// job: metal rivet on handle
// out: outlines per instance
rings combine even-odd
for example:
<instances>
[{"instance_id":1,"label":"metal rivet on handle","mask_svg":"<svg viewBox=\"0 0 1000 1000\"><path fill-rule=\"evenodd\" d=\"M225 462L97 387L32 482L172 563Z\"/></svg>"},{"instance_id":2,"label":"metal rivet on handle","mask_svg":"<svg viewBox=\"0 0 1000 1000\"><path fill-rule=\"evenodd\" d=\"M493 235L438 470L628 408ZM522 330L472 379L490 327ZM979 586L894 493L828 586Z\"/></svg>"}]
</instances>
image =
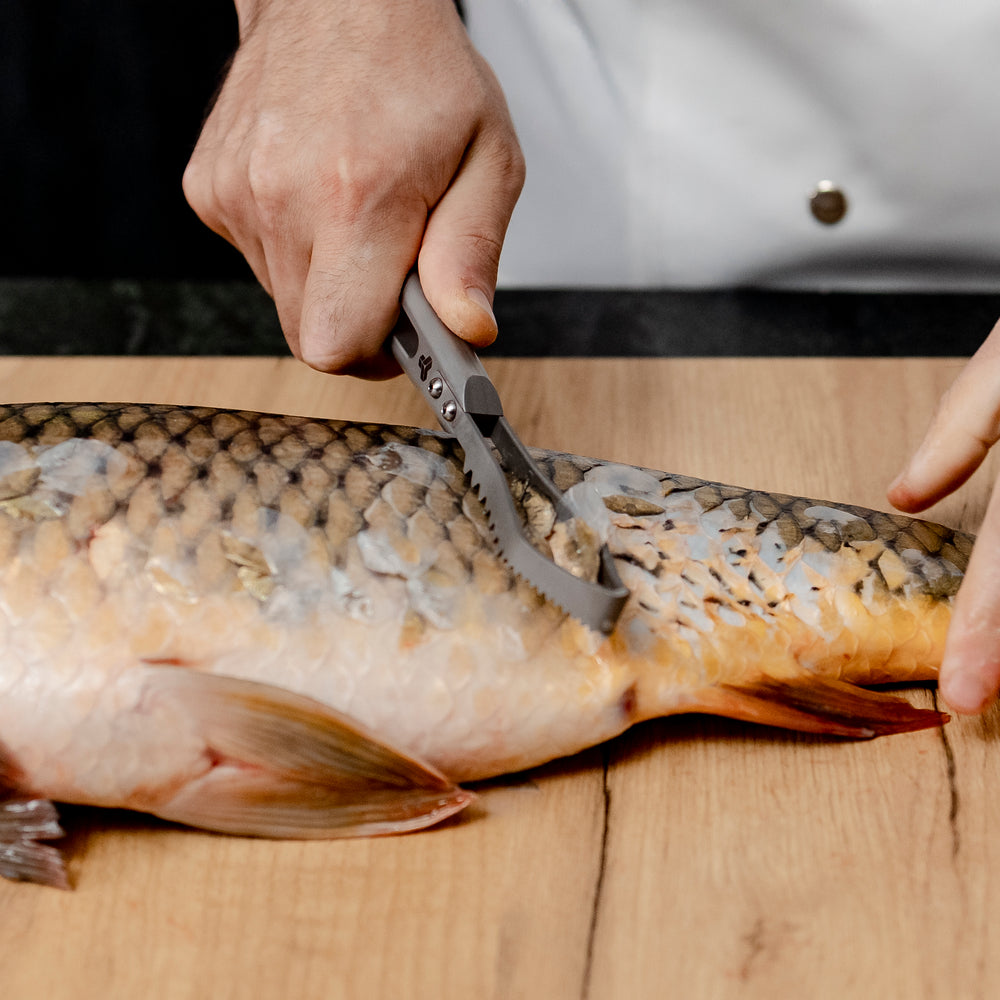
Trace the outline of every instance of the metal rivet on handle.
<instances>
[{"instance_id":1,"label":"metal rivet on handle","mask_svg":"<svg viewBox=\"0 0 1000 1000\"><path fill-rule=\"evenodd\" d=\"M442 416L446 421L450 422L455 419L458 410L457 405L453 400L450 400L442 406L441 411Z\"/></svg>"},{"instance_id":2,"label":"metal rivet on handle","mask_svg":"<svg viewBox=\"0 0 1000 1000\"><path fill-rule=\"evenodd\" d=\"M439 377L435 376L428 384L428 393L432 399L436 399L440 397L443 391L444 385L443 380Z\"/></svg>"}]
</instances>

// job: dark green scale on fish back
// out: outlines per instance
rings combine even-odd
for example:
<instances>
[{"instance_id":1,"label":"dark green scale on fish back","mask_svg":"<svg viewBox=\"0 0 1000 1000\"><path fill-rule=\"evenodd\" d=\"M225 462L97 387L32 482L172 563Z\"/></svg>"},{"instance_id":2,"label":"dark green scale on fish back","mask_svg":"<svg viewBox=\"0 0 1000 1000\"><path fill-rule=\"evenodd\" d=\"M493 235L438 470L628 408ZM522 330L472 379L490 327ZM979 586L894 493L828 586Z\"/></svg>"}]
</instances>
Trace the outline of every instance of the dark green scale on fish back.
<instances>
[{"instance_id":1,"label":"dark green scale on fish back","mask_svg":"<svg viewBox=\"0 0 1000 1000\"><path fill-rule=\"evenodd\" d=\"M804 538L812 538L833 554L846 545L856 546L876 540L902 560L912 575L923 583L923 591L934 598L948 598L956 594L963 578L974 541L974 535L931 522L914 519L901 514L891 514L853 505L745 490L742 497L759 519L758 533L773 522L786 546L792 548ZM816 508L830 508L853 516L851 520L826 518L808 513ZM700 501L706 489L719 490L720 486L714 483L696 487L693 491ZM672 487L672 495L677 495L676 477L666 476L662 479ZM685 477L687 488L691 489L690 480Z\"/></svg>"},{"instance_id":2,"label":"dark green scale on fish back","mask_svg":"<svg viewBox=\"0 0 1000 1000\"><path fill-rule=\"evenodd\" d=\"M271 572L262 554L246 540L257 537L256 519L268 513L289 516L310 532L322 535L332 566L343 566L356 538L369 527L425 545L445 541L435 567L440 580L468 581L485 571L481 559L487 544L474 516L480 508L462 470L462 454L455 443L442 435L413 428L170 405L84 404L0 406L0 442L17 442L37 459L71 439L99 442L114 450L98 462L99 451L85 450L86 462L93 465L82 529L75 537L83 545L108 521L120 516L143 547L152 545L155 532L167 521L180 528L174 532L180 555L196 563L201 549L222 537L226 557L245 575ZM23 474L23 452L0 454L0 508L27 523L52 515L45 509L38 516L38 465L31 476ZM441 458L429 485L398 471L401 460L393 447L411 447ZM516 587L514 577L501 567L490 577L490 587ZM109 492L108 502L94 505L93 496Z\"/></svg>"},{"instance_id":3,"label":"dark green scale on fish back","mask_svg":"<svg viewBox=\"0 0 1000 1000\"><path fill-rule=\"evenodd\" d=\"M414 446L447 459L445 486L415 486L405 511L422 504L452 541L456 556L470 573L473 556L463 503L469 491L458 445L438 433L410 428L160 404L35 404L0 406L0 440L49 449L76 436L106 443L127 460L109 475L107 519L142 497L152 508L177 517L206 507L204 532L229 522L243 502L289 514L306 527L325 531L333 545L365 528L362 515L396 474L387 445ZM920 578L928 594L950 597L958 588L972 548L974 536L935 524L852 506L752 490L646 469L639 470L659 482L661 495L676 500L690 494L706 514L724 506L735 521L752 521L758 534L773 525L784 545L791 549L808 537L831 553L877 539ZM561 491L582 482L588 471L603 463L562 453L535 450L533 455ZM6 470L0 461L0 501L7 503L29 493L35 482L24 470ZM832 508L853 518L815 516L816 507ZM187 539L192 551L202 542L195 523Z\"/></svg>"}]
</instances>

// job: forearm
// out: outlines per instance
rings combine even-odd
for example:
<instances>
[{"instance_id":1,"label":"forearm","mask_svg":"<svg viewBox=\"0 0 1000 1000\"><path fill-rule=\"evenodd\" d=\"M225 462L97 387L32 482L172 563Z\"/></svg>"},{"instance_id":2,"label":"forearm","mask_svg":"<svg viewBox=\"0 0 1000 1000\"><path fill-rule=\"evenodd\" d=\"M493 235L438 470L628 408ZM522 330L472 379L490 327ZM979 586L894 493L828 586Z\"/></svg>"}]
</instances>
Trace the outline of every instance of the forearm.
<instances>
[{"instance_id":1,"label":"forearm","mask_svg":"<svg viewBox=\"0 0 1000 1000\"><path fill-rule=\"evenodd\" d=\"M279 24L289 19L319 27L339 21L345 25L367 23L376 27L387 20L396 17L442 17L450 21L462 19L462 8L459 0L233 0L238 22L241 42L261 24Z\"/></svg>"}]
</instances>

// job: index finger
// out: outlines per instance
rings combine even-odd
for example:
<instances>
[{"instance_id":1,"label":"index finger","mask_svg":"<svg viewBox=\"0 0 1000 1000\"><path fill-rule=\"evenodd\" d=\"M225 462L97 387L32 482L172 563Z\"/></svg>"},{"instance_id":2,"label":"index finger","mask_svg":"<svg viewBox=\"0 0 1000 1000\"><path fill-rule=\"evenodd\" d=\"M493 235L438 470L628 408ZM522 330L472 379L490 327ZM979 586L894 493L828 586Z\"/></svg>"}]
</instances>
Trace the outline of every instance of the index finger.
<instances>
[{"instance_id":1,"label":"index finger","mask_svg":"<svg viewBox=\"0 0 1000 1000\"><path fill-rule=\"evenodd\" d=\"M1000 437L1000 324L999 322L941 399L926 435L905 469L889 487L888 496L893 506L909 512L920 511L946 496L965 482L979 466L992 446Z\"/></svg>"}]
</instances>

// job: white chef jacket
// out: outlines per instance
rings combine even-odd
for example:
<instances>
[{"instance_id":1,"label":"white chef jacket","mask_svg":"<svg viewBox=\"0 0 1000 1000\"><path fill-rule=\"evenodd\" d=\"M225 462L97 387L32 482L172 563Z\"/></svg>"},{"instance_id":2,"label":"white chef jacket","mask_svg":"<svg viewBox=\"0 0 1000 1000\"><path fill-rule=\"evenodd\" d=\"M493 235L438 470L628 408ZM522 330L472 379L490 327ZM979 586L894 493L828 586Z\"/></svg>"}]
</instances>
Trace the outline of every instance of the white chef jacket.
<instances>
[{"instance_id":1,"label":"white chef jacket","mask_svg":"<svg viewBox=\"0 0 1000 1000\"><path fill-rule=\"evenodd\" d=\"M914 0L464 0L469 34L501 79L527 160L527 180L506 239L500 278L503 285L726 286L1000 290L1000 2L989 0L919 3ZM810 211L810 193L823 181L843 191L849 208L839 223L824 225Z\"/></svg>"}]
</instances>

